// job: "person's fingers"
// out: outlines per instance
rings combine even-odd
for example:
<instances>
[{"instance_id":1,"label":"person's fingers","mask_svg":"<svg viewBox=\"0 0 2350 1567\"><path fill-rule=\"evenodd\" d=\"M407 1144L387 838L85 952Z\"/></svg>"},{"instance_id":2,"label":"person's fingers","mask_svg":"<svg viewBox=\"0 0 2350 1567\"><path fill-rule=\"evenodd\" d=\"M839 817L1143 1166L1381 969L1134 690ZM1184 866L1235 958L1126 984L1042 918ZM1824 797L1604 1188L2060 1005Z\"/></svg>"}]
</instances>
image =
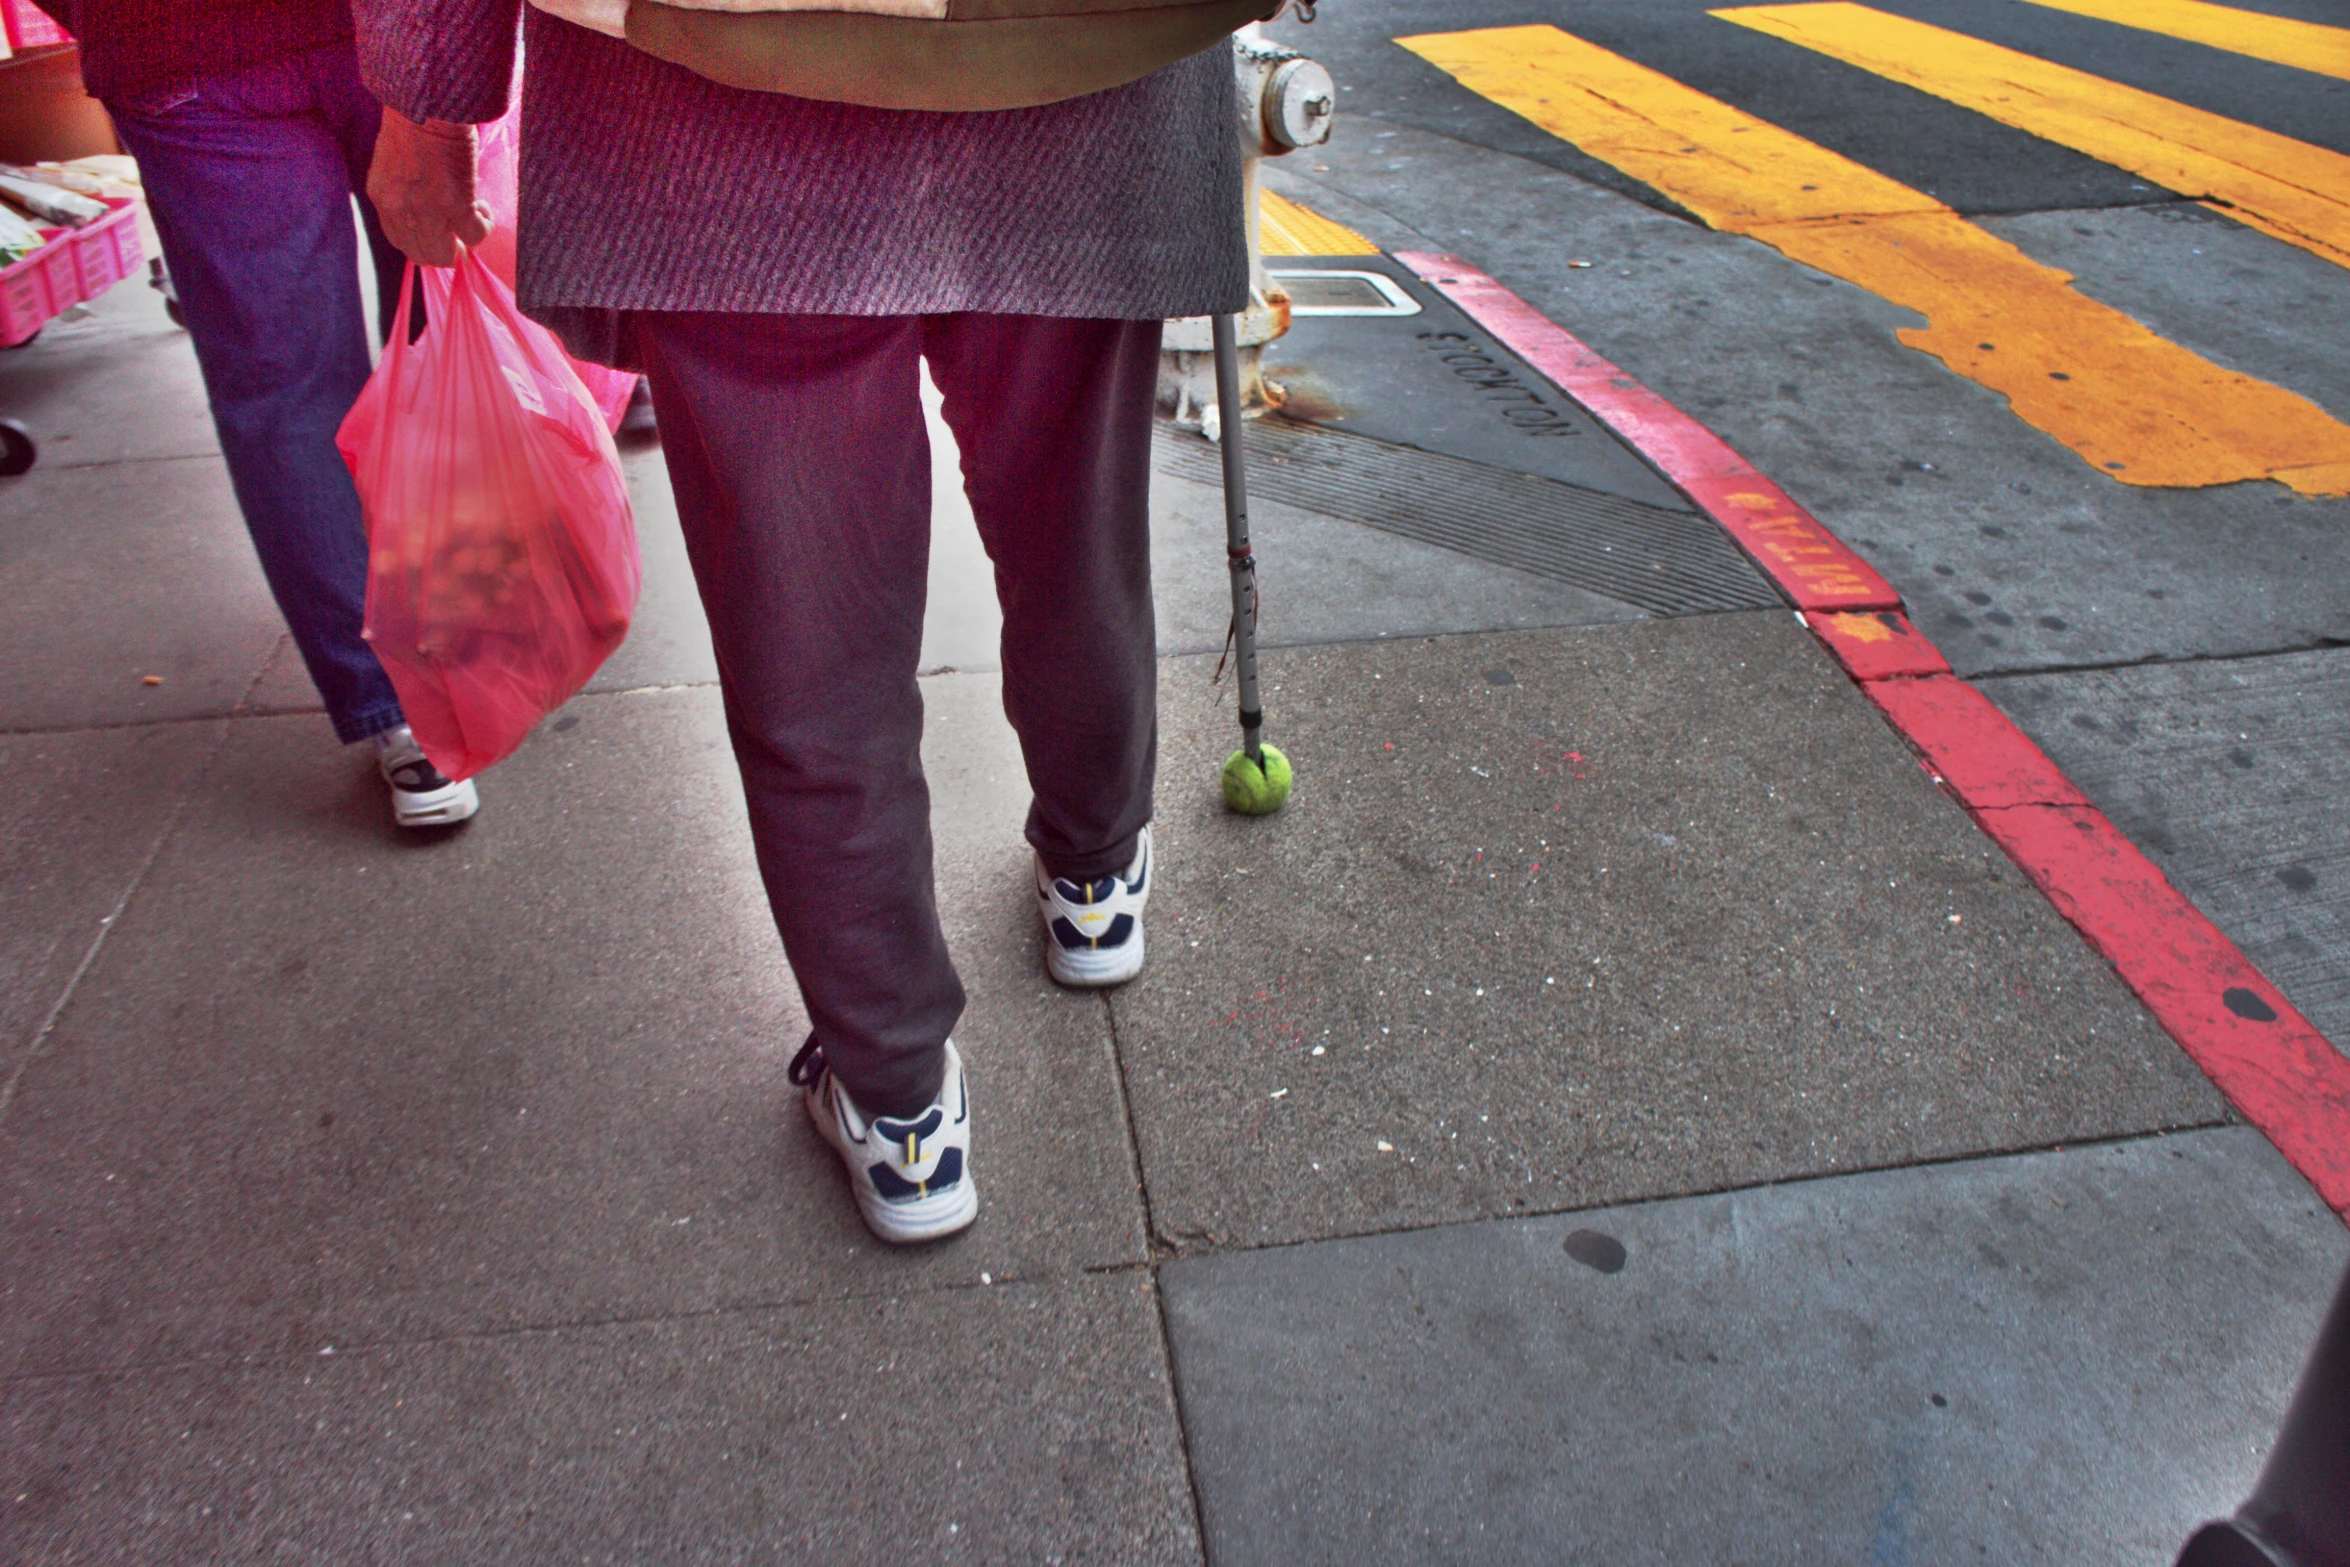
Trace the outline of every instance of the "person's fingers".
<instances>
[{"instance_id":1,"label":"person's fingers","mask_svg":"<svg viewBox=\"0 0 2350 1567\"><path fill-rule=\"evenodd\" d=\"M476 143L471 126L417 124L389 109L385 110L366 187L388 240L420 265L453 266L459 246L475 244L489 232L488 210L475 196Z\"/></svg>"},{"instance_id":2,"label":"person's fingers","mask_svg":"<svg viewBox=\"0 0 2350 1567\"><path fill-rule=\"evenodd\" d=\"M446 223L434 224L429 203L413 178L404 169L386 167L385 150L380 142L377 161L367 189L387 238L400 251L421 264L446 266L453 263L451 236Z\"/></svg>"},{"instance_id":3,"label":"person's fingers","mask_svg":"<svg viewBox=\"0 0 2350 1567\"><path fill-rule=\"evenodd\" d=\"M454 267L456 258L456 241L447 231L418 230L409 245L401 247L406 255L424 265L443 267Z\"/></svg>"},{"instance_id":4,"label":"person's fingers","mask_svg":"<svg viewBox=\"0 0 2350 1567\"><path fill-rule=\"evenodd\" d=\"M403 208L378 200L378 213L386 236L393 246L410 259L422 265L449 266L454 264L456 240L446 226L435 229L432 224L415 222Z\"/></svg>"},{"instance_id":5,"label":"person's fingers","mask_svg":"<svg viewBox=\"0 0 2350 1567\"><path fill-rule=\"evenodd\" d=\"M410 211L396 202L388 205L379 199L378 212L386 237L403 254L422 265L447 267L454 264L457 238L447 222L419 221Z\"/></svg>"}]
</instances>

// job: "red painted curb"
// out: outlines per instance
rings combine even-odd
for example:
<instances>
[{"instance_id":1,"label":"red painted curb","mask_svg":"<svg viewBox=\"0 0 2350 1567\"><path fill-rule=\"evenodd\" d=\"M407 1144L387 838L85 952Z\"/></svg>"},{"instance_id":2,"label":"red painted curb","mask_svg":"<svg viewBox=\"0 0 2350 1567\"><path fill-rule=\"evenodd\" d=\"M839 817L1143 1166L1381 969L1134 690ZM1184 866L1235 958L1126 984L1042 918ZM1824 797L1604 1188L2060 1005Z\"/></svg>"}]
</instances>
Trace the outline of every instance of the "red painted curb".
<instances>
[{"instance_id":1,"label":"red painted curb","mask_svg":"<svg viewBox=\"0 0 2350 1567\"><path fill-rule=\"evenodd\" d=\"M1963 804L1976 811L2034 805L2085 807L2091 803L2063 773L2002 711L1972 686L1948 673L1917 679L1895 679L1863 682L1862 689Z\"/></svg>"},{"instance_id":2,"label":"red painted curb","mask_svg":"<svg viewBox=\"0 0 2350 1567\"><path fill-rule=\"evenodd\" d=\"M1799 609L1826 611L1899 610L1902 602L1892 586L1719 438L1600 356L1493 279L1455 256L1402 251L1394 256L1617 433L1665 474L1734 538Z\"/></svg>"},{"instance_id":3,"label":"red painted curb","mask_svg":"<svg viewBox=\"0 0 2350 1567\"><path fill-rule=\"evenodd\" d=\"M1727 530L1796 604L1815 635L1982 828L2097 951L2234 1106L2269 1139L2344 1220L2350 1222L2350 1061L2306 1021L2226 936L2093 806L2050 759L1991 701L1955 675L1939 651L1900 614L1900 598L1876 572L1712 433L1608 362L1486 274L1454 256L1401 252L1394 256L1615 431Z\"/></svg>"},{"instance_id":4,"label":"red painted curb","mask_svg":"<svg viewBox=\"0 0 2350 1567\"><path fill-rule=\"evenodd\" d=\"M2336 1212L2350 1221L2350 1062L2291 1006L2242 953L2101 814L2090 807L2038 806L1974 811L1978 823L2106 959L2177 1042L2249 1122L2261 1130Z\"/></svg>"}]
</instances>

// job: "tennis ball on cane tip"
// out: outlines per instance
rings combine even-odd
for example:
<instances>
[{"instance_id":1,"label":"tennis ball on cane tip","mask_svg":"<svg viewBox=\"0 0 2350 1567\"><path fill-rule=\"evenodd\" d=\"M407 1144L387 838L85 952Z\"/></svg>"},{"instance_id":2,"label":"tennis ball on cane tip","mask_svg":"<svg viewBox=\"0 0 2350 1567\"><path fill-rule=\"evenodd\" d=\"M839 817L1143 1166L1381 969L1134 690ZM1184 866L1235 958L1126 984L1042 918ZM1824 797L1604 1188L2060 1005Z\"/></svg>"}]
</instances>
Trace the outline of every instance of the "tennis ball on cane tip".
<instances>
[{"instance_id":1,"label":"tennis ball on cane tip","mask_svg":"<svg viewBox=\"0 0 2350 1567\"><path fill-rule=\"evenodd\" d=\"M1223 766L1221 776L1222 793L1228 808L1245 815L1267 815L1279 810L1290 795L1293 779L1291 764L1280 750L1268 744L1261 746L1262 766L1251 759L1245 748L1235 751Z\"/></svg>"}]
</instances>

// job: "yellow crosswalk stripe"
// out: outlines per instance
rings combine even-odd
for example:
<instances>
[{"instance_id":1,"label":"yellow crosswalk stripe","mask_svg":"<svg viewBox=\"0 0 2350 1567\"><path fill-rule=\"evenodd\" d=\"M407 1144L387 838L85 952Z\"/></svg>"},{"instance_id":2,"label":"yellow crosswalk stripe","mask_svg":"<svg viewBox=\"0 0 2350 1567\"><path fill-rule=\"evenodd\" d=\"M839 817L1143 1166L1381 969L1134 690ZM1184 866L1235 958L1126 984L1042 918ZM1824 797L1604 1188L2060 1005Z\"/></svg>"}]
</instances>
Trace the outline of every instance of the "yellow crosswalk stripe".
<instances>
[{"instance_id":1,"label":"yellow crosswalk stripe","mask_svg":"<svg viewBox=\"0 0 2350 1567\"><path fill-rule=\"evenodd\" d=\"M1849 2L1738 7L1710 13L1940 97L2127 170L2339 265L2350 267L2350 157L2187 105L1940 28Z\"/></svg>"},{"instance_id":2,"label":"yellow crosswalk stripe","mask_svg":"<svg viewBox=\"0 0 2350 1567\"><path fill-rule=\"evenodd\" d=\"M2312 72L2350 80L2350 30L2191 0L2030 0L2042 6L2152 32Z\"/></svg>"},{"instance_id":3,"label":"yellow crosswalk stripe","mask_svg":"<svg viewBox=\"0 0 2350 1567\"><path fill-rule=\"evenodd\" d=\"M1712 227L1751 236L1795 259L1925 315L1929 325L1900 331L1899 339L2007 398L2016 414L2116 478L2131 484L2193 487L2270 477L2309 494L2350 494L2350 429L2297 394L2213 364L2072 288L2070 274L2042 265L1933 198L1552 26L1530 25L1408 37L1396 40L1478 93L1672 197Z\"/></svg>"},{"instance_id":4,"label":"yellow crosswalk stripe","mask_svg":"<svg viewBox=\"0 0 2350 1567\"><path fill-rule=\"evenodd\" d=\"M1316 256L1377 255L1378 247L1358 233L1266 188L1260 191L1260 250L1267 256Z\"/></svg>"}]
</instances>

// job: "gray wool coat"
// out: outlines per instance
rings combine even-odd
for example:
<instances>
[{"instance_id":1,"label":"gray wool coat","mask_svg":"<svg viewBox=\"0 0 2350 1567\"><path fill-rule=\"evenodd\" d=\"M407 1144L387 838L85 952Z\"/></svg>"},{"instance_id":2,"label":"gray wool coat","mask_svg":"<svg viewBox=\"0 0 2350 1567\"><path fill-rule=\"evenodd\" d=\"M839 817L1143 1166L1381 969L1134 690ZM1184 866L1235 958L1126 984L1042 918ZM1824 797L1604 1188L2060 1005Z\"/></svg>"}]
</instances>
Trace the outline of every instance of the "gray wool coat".
<instances>
[{"instance_id":1,"label":"gray wool coat","mask_svg":"<svg viewBox=\"0 0 2350 1567\"><path fill-rule=\"evenodd\" d=\"M634 368L625 312L653 310L867 315L972 312L1148 319L1237 310L1247 302L1248 267L1233 73L1226 50L1215 48L1121 88L1041 108L965 115L878 110L726 88L606 36L529 8L525 25L518 284L521 307L556 330L581 357ZM377 96L409 118L481 123L507 110L521 0L353 0L362 71Z\"/></svg>"}]
</instances>

